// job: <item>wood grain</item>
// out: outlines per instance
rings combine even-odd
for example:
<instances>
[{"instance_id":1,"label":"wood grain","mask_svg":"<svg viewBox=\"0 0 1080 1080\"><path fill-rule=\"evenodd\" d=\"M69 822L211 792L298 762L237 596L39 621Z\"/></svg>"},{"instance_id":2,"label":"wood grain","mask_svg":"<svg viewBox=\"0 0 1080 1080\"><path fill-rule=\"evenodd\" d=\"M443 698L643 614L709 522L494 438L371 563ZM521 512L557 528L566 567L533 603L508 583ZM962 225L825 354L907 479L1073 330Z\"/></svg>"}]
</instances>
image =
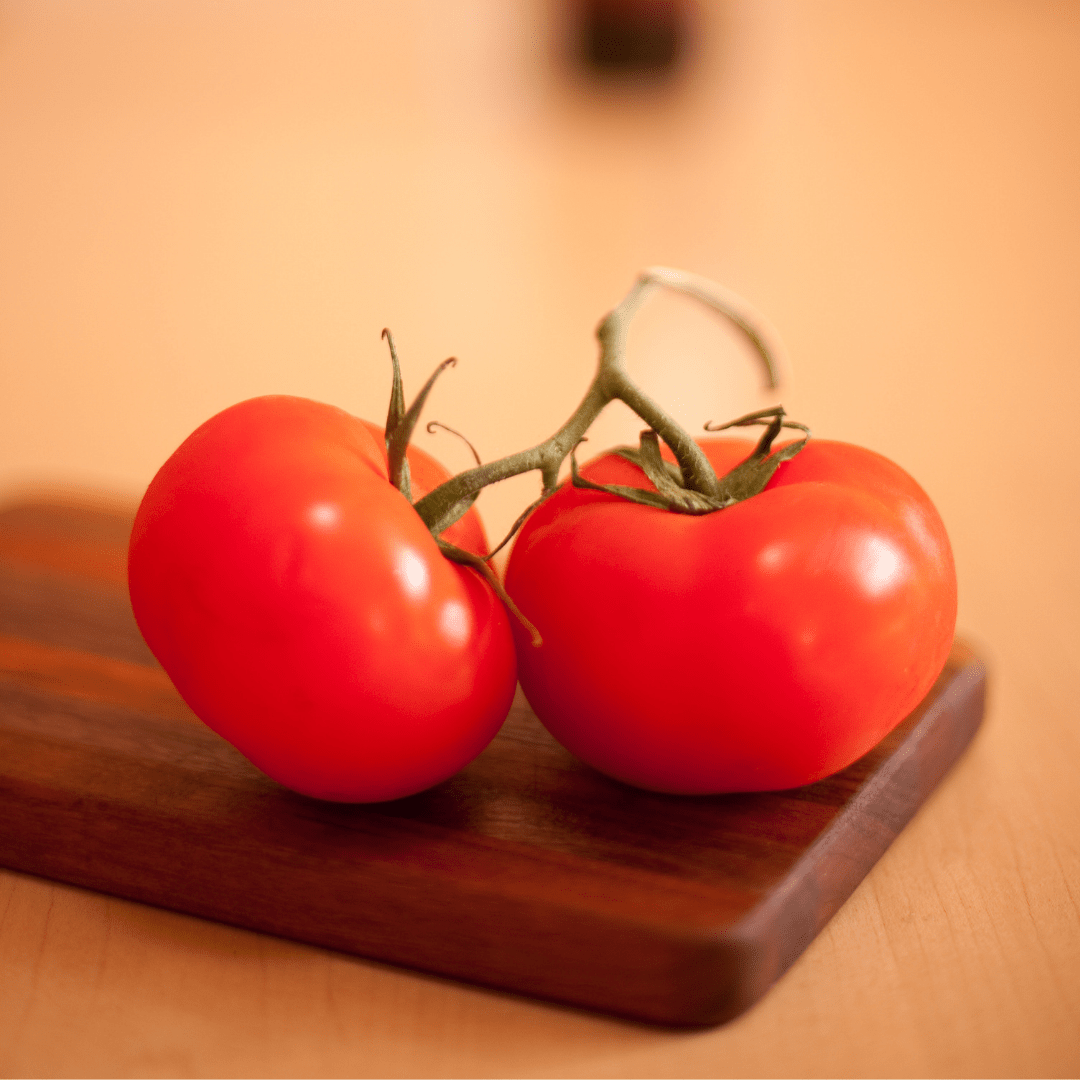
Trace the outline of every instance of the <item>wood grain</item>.
<instances>
[{"instance_id":1,"label":"wood grain","mask_svg":"<svg viewBox=\"0 0 1080 1080\"><path fill-rule=\"evenodd\" d=\"M985 671L971 650L959 643L925 703L871 753L837 776L794 792L686 799L641 792L609 780L578 762L550 738L520 695L501 733L485 753L454 778L421 795L375 806L342 806L302 798L275 785L193 717L139 641L121 585L88 572L83 546L119 550L125 534L121 518L111 532L91 516L80 533L78 511L38 505L0 513L0 581L7 587L0 641L0 860L4 866L208 918L539 997L664 1024L707 1025L730 1019L752 1005L796 959L860 881L961 753L982 720Z\"/></svg>"}]
</instances>

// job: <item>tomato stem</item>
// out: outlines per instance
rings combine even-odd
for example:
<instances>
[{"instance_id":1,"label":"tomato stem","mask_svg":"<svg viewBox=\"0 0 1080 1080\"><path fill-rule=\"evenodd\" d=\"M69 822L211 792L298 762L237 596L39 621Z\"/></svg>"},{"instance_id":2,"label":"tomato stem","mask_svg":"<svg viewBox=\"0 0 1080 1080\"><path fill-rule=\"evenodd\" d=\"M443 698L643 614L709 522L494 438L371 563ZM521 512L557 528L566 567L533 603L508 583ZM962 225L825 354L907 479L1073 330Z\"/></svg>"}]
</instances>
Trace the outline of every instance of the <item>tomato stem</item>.
<instances>
[{"instance_id":1,"label":"tomato stem","mask_svg":"<svg viewBox=\"0 0 1080 1080\"><path fill-rule=\"evenodd\" d=\"M745 300L718 284L673 268L653 267L644 271L618 306L607 315L597 329L600 351L597 372L580 404L562 427L546 440L534 447L459 473L416 502L415 508L436 538L464 514L484 487L524 472L540 470L543 499L556 488L561 467L601 411L614 399L622 400L670 446L678 462L682 480L683 502L695 503L688 493L696 493L713 502L722 496L722 485L707 459L688 432L647 395L630 378L625 366L625 342L629 325L640 306L657 287L666 287L693 297L734 323L746 336L762 362L767 387L778 385L774 349L766 343L777 337Z\"/></svg>"}]
</instances>

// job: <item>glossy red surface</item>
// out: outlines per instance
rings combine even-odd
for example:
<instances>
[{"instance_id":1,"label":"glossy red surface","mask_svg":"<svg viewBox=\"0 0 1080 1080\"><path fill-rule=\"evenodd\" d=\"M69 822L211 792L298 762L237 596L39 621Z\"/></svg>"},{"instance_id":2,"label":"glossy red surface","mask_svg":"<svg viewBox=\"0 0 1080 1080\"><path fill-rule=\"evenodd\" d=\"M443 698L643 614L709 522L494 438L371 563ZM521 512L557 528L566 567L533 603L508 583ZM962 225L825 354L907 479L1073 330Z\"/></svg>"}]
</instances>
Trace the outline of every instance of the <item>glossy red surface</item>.
<instances>
[{"instance_id":1,"label":"glossy red surface","mask_svg":"<svg viewBox=\"0 0 1080 1080\"><path fill-rule=\"evenodd\" d=\"M363 423L335 408L298 398L270 397L246 401L212 418L188 438L155 476L137 514L130 545L129 582L135 616L150 647L194 712L268 775L300 793L341 801L375 801L413 794L453 775L488 744L507 714L516 684L513 648L504 608L476 572L446 560L418 516L387 480L384 449ZM430 483L434 465L429 459L417 470Z\"/></svg>"},{"instance_id":2,"label":"glossy red surface","mask_svg":"<svg viewBox=\"0 0 1080 1080\"><path fill-rule=\"evenodd\" d=\"M612 777L649 789L691 794L783 789L814 782L847 766L881 740L924 696L946 661L956 619L956 585L951 553L939 516L913 480L888 460L855 446L812 440L792 462L781 465L765 491L730 508L702 516L681 515L634 504L605 493L565 487L528 519L507 565L507 589L544 637L540 649L519 643L519 674L526 696L547 728L573 753ZM594 483L648 486L639 468L617 456L606 456L581 470ZM749 440L702 440L719 473L726 472L753 449Z\"/></svg>"}]
</instances>

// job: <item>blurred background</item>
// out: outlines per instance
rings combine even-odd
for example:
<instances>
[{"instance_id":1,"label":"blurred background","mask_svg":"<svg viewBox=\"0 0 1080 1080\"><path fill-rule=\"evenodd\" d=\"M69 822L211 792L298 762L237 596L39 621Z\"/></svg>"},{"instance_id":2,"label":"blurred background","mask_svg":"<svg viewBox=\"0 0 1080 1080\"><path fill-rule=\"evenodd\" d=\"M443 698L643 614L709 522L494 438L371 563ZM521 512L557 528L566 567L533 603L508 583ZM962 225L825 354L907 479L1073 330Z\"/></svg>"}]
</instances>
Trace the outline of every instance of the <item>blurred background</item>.
<instances>
[{"instance_id":1,"label":"blurred background","mask_svg":"<svg viewBox=\"0 0 1080 1080\"><path fill-rule=\"evenodd\" d=\"M342 1005L316 953L302 963L281 944L217 945L157 914L125 914L151 952L130 951L92 902L34 883L17 886L54 936L24 965L11 960L13 1075L341 1074L364 1075L1076 1075L1080 787L1076 687L1080 641L1080 461L1072 428L1080 390L1080 3L1057 0L260 0L0 0L0 504L33 494L132 506L157 468L194 427L234 401L271 392L310 396L381 421L391 381L382 327L395 330L410 398L443 357L460 357L434 390L426 414L466 433L486 460L532 445L556 429L579 401L596 367L595 326L646 265L668 264L716 279L741 293L768 317L785 342L784 386L767 395L746 344L728 327L680 296L654 297L631 332L631 372L690 429L779 401L819 435L872 446L909 469L939 506L954 543L960 586L959 629L991 663L987 724L960 766L768 1000L731 1028L683 1035L641 1030L334 958ZM499 536L539 488L530 475L485 492L480 503L491 536ZM636 439L640 422L615 405L594 426L589 449ZM218 995L205 993L215 953L253 957L249 997L238 958ZM456 471L472 461L458 439L419 432L418 442ZM12 900L7 936L30 956L39 940ZM281 1004L312 998L329 1018L321 1028ZM231 1063L238 1030L260 1030L242 1067ZM98 941L121 992L101 991ZM144 1057L116 1057L135 1032ZM207 1045L201 1073L186 1057Z\"/></svg>"},{"instance_id":2,"label":"blurred background","mask_svg":"<svg viewBox=\"0 0 1080 1080\"><path fill-rule=\"evenodd\" d=\"M40 489L134 500L169 453L197 424L235 401L269 392L313 396L374 420L385 417L390 371L381 328L396 332L409 398L444 356L460 357L433 393L426 415L458 428L487 460L546 438L574 408L595 370L594 326L647 264L671 264L720 280L750 299L781 332L788 359L780 392L768 396L743 341L719 321L681 297L658 296L643 313L631 337L632 372L691 428L780 400L819 435L865 443L902 463L936 499L955 542L961 583L961 627L995 643L1005 634L1023 648L1050 605L1077 611L1077 585L1058 576L1077 533L1077 464L1067 423L1076 400L1080 256L1080 5L1039 0L958 2L587 0L309 0L3 0L0 12L0 499ZM532 475L485 493L480 504L491 535L500 535L538 488ZM640 423L618 404L594 428L591 447L635 439ZM467 449L449 434L419 434L418 441L455 471L471 463ZM1032 530L1056 559L1027 557Z\"/></svg>"}]
</instances>

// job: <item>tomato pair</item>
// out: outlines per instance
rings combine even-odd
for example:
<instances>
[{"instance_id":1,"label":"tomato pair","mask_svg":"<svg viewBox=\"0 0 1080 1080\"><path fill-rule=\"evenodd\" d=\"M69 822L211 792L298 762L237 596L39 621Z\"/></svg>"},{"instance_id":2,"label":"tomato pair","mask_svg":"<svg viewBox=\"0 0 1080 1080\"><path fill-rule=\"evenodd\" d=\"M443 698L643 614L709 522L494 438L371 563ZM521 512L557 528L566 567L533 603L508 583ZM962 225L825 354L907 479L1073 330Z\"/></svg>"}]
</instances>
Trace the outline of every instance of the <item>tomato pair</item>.
<instances>
[{"instance_id":1,"label":"tomato pair","mask_svg":"<svg viewBox=\"0 0 1080 1080\"><path fill-rule=\"evenodd\" d=\"M405 497L389 483L383 431L332 407L293 397L263 397L240 403L208 420L183 443L154 477L138 511L130 544L129 583L134 613L146 641L194 712L268 775L297 792L334 801L377 801L413 794L453 775L488 744L508 712L516 684L513 641L504 607L475 570L448 561ZM408 449L414 498L447 479L448 474L423 451ZM485 555L487 542L472 510L444 535L452 544Z\"/></svg>"},{"instance_id":2,"label":"tomato pair","mask_svg":"<svg viewBox=\"0 0 1080 1080\"><path fill-rule=\"evenodd\" d=\"M566 485L529 517L515 543L506 573L506 589L539 630L544 644L536 649L519 633L519 674L525 695L544 724L572 753L610 776L647 789L690 794L779 789L808 784L843 768L869 750L920 702L944 666L952 640L956 611L956 583L950 547L941 519L921 488L898 466L871 451L838 442L810 440L796 457L779 465L764 491L725 509L697 517L635 504L607 493ZM618 455L608 453L582 469L582 476L597 484L652 488L641 469ZM719 476L751 454L753 442L731 438L699 441Z\"/></svg>"},{"instance_id":3,"label":"tomato pair","mask_svg":"<svg viewBox=\"0 0 1080 1080\"><path fill-rule=\"evenodd\" d=\"M263 397L228 408L194 431L159 471L140 506L131 539L129 573L133 610L147 642L195 713L272 778L303 794L341 801L379 801L415 793L451 776L486 747L508 712L519 667L524 692L545 726L575 755L613 777L641 787L679 794L788 788L819 780L862 756L918 704L945 664L957 611L955 574L945 528L925 494L902 469L869 450L815 439L779 466L763 491L724 509L697 516L639 505L605 492L565 485L528 517L509 558L506 590L543 639L537 648L476 570L447 560L413 505L390 483L383 431L330 406L292 397ZM581 473L594 484L653 487L638 465L608 453ZM753 442L713 438L699 443L721 477L752 453ZM408 448L414 500L447 480L446 472L419 449ZM445 533L443 539L478 556L488 549L472 509Z\"/></svg>"}]
</instances>

